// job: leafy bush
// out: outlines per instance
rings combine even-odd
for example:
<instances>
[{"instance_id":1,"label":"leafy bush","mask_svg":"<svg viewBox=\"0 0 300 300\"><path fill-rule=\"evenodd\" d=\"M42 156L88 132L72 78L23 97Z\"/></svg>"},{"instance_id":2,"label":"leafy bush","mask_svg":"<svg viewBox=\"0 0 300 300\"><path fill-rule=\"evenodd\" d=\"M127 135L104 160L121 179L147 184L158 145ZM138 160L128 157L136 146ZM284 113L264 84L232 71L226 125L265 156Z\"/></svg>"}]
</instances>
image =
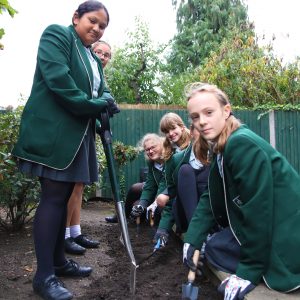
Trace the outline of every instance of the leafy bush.
<instances>
[{"instance_id":1,"label":"leafy bush","mask_svg":"<svg viewBox=\"0 0 300 300\"><path fill-rule=\"evenodd\" d=\"M176 75L171 75L167 73L164 74L163 78L160 83L161 84L162 94L162 102L167 105L169 105L173 104L181 106L186 107L186 100L184 94L184 92L186 85L192 82L199 81L199 74L194 69L193 71L180 74Z\"/></svg>"},{"instance_id":2,"label":"leafy bush","mask_svg":"<svg viewBox=\"0 0 300 300\"><path fill-rule=\"evenodd\" d=\"M138 153L138 149L130 145L126 145L119 141L114 141L112 146L113 146L114 159L115 159L118 176L120 187L120 191L122 198L126 193L125 189L126 185L126 181L123 168L127 163L133 161L137 157ZM90 185L85 187L83 196L83 200L86 201L91 198L95 197L96 191L106 187L105 180L103 180L103 176L107 168L107 163L104 151L101 140L99 136L97 136L96 141L96 146L97 158L99 166L99 181Z\"/></svg>"},{"instance_id":3,"label":"leafy bush","mask_svg":"<svg viewBox=\"0 0 300 300\"><path fill-rule=\"evenodd\" d=\"M252 30L241 32L236 28L227 39L224 39L219 48L214 52L199 66L193 70L174 76L164 74L161 84L163 95L163 101L167 104L176 104L186 106L184 91L185 86L189 83L197 81L206 82L217 85L221 89L225 91L229 97L231 104L235 107L256 109L257 107L270 109L278 107L280 109L287 104L289 108L299 106L300 102L300 57L293 62L283 65L282 60L274 55L271 41L269 45L262 47L258 45Z\"/></svg>"},{"instance_id":4,"label":"leafy bush","mask_svg":"<svg viewBox=\"0 0 300 300\"><path fill-rule=\"evenodd\" d=\"M115 162L116 162L117 174L119 178L120 190L121 195L123 198L125 194L126 180L124 174L124 166L129 162L133 161L137 157L138 153L138 149L130 145L126 145L119 141L114 141L112 147L113 145L113 150ZM90 185L85 187L83 196L83 200L86 201L91 198L95 197L96 191L106 187L106 185L103 179L103 176L107 167L107 163L103 147L99 136L97 136L96 142L96 146L97 158L99 166L99 181Z\"/></svg>"},{"instance_id":5,"label":"leafy bush","mask_svg":"<svg viewBox=\"0 0 300 300\"><path fill-rule=\"evenodd\" d=\"M6 0L1 0L0 3L0 16L3 12L8 12L11 17L15 17L14 16L17 12L14 8L10 6L9 2ZM0 28L0 41L5 33L5 32L3 28ZM0 43L0 50L3 50L4 48L3 44Z\"/></svg>"},{"instance_id":6,"label":"leafy bush","mask_svg":"<svg viewBox=\"0 0 300 300\"><path fill-rule=\"evenodd\" d=\"M0 226L5 229L15 231L23 227L33 217L32 212L37 206L39 198L40 185L37 179L27 177L18 171L16 160L15 158L11 156L11 151L17 139L21 112L22 112L22 107L20 107L16 110L9 110L0 114L0 194Z\"/></svg>"},{"instance_id":7,"label":"leafy bush","mask_svg":"<svg viewBox=\"0 0 300 300\"><path fill-rule=\"evenodd\" d=\"M29 177L18 171L16 158L10 154L18 136L20 119L23 107L19 106L16 110L7 110L0 114L0 226L5 229L14 231L20 229L33 218L33 213L38 204L40 193L40 185L37 177ZM134 146L126 145L116 140L113 144L113 148L120 181L121 194L124 194L125 180L122 168L129 162L133 160L137 157L138 151ZM89 186L85 186L83 198L86 202L90 198L95 196L96 190L103 187L102 176L106 168L106 159L100 138L97 135L96 144L97 159L99 164L99 181Z\"/></svg>"},{"instance_id":8,"label":"leafy bush","mask_svg":"<svg viewBox=\"0 0 300 300\"><path fill-rule=\"evenodd\" d=\"M119 141L115 141L113 144L113 147L114 157L116 161L118 167L123 167L129 162L133 161L137 156L139 152L137 148L133 146L129 145L125 145L125 144Z\"/></svg>"},{"instance_id":9,"label":"leafy bush","mask_svg":"<svg viewBox=\"0 0 300 300\"><path fill-rule=\"evenodd\" d=\"M124 172L124 168L126 164L132 161L137 158L139 152L138 148L130 145L126 145L123 143L119 141L115 141L113 144L113 148L114 156L116 163L118 174L119 183L120 189L120 193L121 197L125 202L126 194L126 180Z\"/></svg>"},{"instance_id":10,"label":"leafy bush","mask_svg":"<svg viewBox=\"0 0 300 300\"><path fill-rule=\"evenodd\" d=\"M97 134L96 139L96 151L99 173L98 171L99 177L98 182L94 183L90 185L86 185L84 189L83 197L83 201L87 202L90 198L94 198L96 195L96 190L98 190L102 188L104 184L102 178L101 174L102 175L106 167L106 159L104 151L100 137Z\"/></svg>"},{"instance_id":11,"label":"leafy bush","mask_svg":"<svg viewBox=\"0 0 300 300\"><path fill-rule=\"evenodd\" d=\"M298 59L294 62L283 66L282 61L273 54L272 44L264 47L259 47L252 33L245 39L245 33L238 33L230 39L223 41L219 51L212 54L198 70L198 81L211 83L216 85L227 93L232 104L236 106L249 107L255 107L259 105L270 104L286 104L290 103L295 105L300 103L300 60Z\"/></svg>"},{"instance_id":12,"label":"leafy bush","mask_svg":"<svg viewBox=\"0 0 300 300\"><path fill-rule=\"evenodd\" d=\"M136 27L134 31L127 33L128 40L123 47L118 48L113 54L111 62L108 65L105 70L108 85L116 100L119 102L135 104L140 103L159 103L158 86L158 81L157 77L159 72L160 62L159 56L162 50L160 49L154 49L152 40L150 39L148 26L138 18L136 18Z\"/></svg>"}]
</instances>

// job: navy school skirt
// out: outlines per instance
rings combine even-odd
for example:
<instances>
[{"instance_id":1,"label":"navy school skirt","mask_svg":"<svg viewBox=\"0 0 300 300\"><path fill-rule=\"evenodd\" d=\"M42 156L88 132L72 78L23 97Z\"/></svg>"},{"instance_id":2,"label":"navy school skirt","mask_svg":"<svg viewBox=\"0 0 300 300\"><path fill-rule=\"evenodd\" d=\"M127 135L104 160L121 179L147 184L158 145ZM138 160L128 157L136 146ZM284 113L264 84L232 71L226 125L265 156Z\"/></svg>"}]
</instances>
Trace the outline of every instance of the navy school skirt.
<instances>
[{"instance_id":1,"label":"navy school skirt","mask_svg":"<svg viewBox=\"0 0 300 300\"><path fill-rule=\"evenodd\" d=\"M38 163L28 161L21 159L19 161L19 171L30 175L35 176L46 178L57 181L68 182L78 182L86 184L90 184L98 181L98 168L96 155L95 142L93 131L90 125L84 137L83 141L74 159L67 169L61 170L57 170L50 167L45 166Z\"/></svg>"},{"instance_id":2,"label":"navy school skirt","mask_svg":"<svg viewBox=\"0 0 300 300\"><path fill-rule=\"evenodd\" d=\"M236 273L236 270L239 263L240 255L240 246L233 234L230 227L226 227L218 232L214 233L208 240L205 247L205 257L210 264L214 266L218 270L232 274Z\"/></svg>"}]
</instances>

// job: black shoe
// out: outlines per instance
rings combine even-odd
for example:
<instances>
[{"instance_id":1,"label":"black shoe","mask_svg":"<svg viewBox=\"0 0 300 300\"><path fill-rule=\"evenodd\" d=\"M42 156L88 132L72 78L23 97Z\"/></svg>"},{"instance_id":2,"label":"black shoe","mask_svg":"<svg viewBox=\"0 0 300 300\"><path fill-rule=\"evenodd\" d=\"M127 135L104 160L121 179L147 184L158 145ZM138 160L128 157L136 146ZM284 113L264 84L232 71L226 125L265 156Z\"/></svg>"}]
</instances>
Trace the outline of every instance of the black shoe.
<instances>
[{"instance_id":1,"label":"black shoe","mask_svg":"<svg viewBox=\"0 0 300 300\"><path fill-rule=\"evenodd\" d=\"M77 254L81 255L85 253L86 249L83 247L77 244L72 237L68 237L70 238L65 239L64 245L65 249L65 253L66 252L70 254Z\"/></svg>"},{"instance_id":2,"label":"black shoe","mask_svg":"<svg viewBox=\"0 0 300 300\"><path fill-rule=\"evenodd\" d=\"M92 271L92 268L90 267L82 267L77 263L71 259L69 259L65 265L61 267L55 267L55 275L57 276L76 277L86 277L90 275Z\"/></svg>"},{"instance_id":3,"label":"black shoe","mask_svg":"<svg viewBox=\"0 0 300 300\"><path fill-rule=\"evenodd\" d=\"M111 216L105 217L106 222L111 223L118 223L118 220L117 215L115 215Z\"/></svg>"},{"instance_id":4,"label":"black shoe","mask_svg":"<svg viewBox=\"0 0 300 300\"><path fill-rule=\"evenodd\" d=\"M68 300L73 298L73 296L64 286L62 282L58 279L57 279L55 275L50 275L44 280L39 282L34 279L33 280L33 289L35 293L36 293L44 299L49 300Z\"/></svg>"},{"instance_id":5,"label":"black shoe","mask_svg":"<svg viewBox=\"0 0 300 300\"><path fill-rule=\"evenodd\" d=\"M74 239L75 243L85 248L97 248L99 246L100 242L98 241L92 240L88 238L84 235L81 234L75 238Z\"/></svg>"}]
</instances>

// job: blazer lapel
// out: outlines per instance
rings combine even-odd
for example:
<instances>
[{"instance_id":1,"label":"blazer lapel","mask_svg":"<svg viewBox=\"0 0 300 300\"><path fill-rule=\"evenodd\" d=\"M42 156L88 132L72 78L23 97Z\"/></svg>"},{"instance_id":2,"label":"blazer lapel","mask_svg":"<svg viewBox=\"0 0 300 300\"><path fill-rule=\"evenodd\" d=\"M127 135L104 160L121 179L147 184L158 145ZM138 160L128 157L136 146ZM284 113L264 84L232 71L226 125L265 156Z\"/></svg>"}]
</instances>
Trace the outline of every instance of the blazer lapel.
<instances>
[{"instance_id":1,"label":"blazer lapel","mask_svg":"<svg viewBox=\"0 0 300 300\"><path fill-rule=\"evenodd\" d=\"M69 27L72 33L74 40L75 45L80 59L82 62L87 73L87 75L89 79L89 82L91 94L92 97L93 83L93 73L88 56L86 52L86 48L82 43L75 30L73 26L71 24L70 27Z\"/></svg>"}]
</instances>

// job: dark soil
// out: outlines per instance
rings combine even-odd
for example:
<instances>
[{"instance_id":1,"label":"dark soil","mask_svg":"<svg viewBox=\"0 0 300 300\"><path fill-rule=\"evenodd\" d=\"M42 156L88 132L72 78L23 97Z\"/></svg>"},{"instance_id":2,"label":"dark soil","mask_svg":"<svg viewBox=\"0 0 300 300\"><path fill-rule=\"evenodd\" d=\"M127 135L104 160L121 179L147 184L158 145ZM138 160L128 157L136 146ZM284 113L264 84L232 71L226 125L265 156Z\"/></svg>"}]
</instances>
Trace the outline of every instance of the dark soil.
<instances>
[{"instance_id":1,"label":"dark soil","mask_svg":"<svg viewBox=\"0 0 300 300\"><path fill-rule=\"evenodd\" d=\"M95 201L87 203L82 210L82 229L83 233L100 240L101 244L98 249L90 249L82 256L71 256L80 264L93 267L93 272L90 277L81 279L64 278L63 281L68 289L74 294L74 299L98 299L117 300L132 299L130 291L130 275L131 263L124 247L120 242L120 230L118 224L107 224L103 218L113 212L113 205L105 202ZM41 299L32 291L32 281L36 267L36 263L32 233L32 224L28 224L21 232L13 233L0 232L0 299ZM136 275L136 294L134 299L181 299L182 291L182 284L186 284L188 270L182 265L182 248L181 241L172 236L167 247L157 252L150 258L138 267ZM134 253L137 261L141 259L152 252L153 246L151 240L153 236L153 229L142 223L138 237L135 224L128 223L128 227ZM194 285L200 287L199 299L212 300L222 299L212 284L204 276L196 278Z\"/></svg>"}]
</instances>

